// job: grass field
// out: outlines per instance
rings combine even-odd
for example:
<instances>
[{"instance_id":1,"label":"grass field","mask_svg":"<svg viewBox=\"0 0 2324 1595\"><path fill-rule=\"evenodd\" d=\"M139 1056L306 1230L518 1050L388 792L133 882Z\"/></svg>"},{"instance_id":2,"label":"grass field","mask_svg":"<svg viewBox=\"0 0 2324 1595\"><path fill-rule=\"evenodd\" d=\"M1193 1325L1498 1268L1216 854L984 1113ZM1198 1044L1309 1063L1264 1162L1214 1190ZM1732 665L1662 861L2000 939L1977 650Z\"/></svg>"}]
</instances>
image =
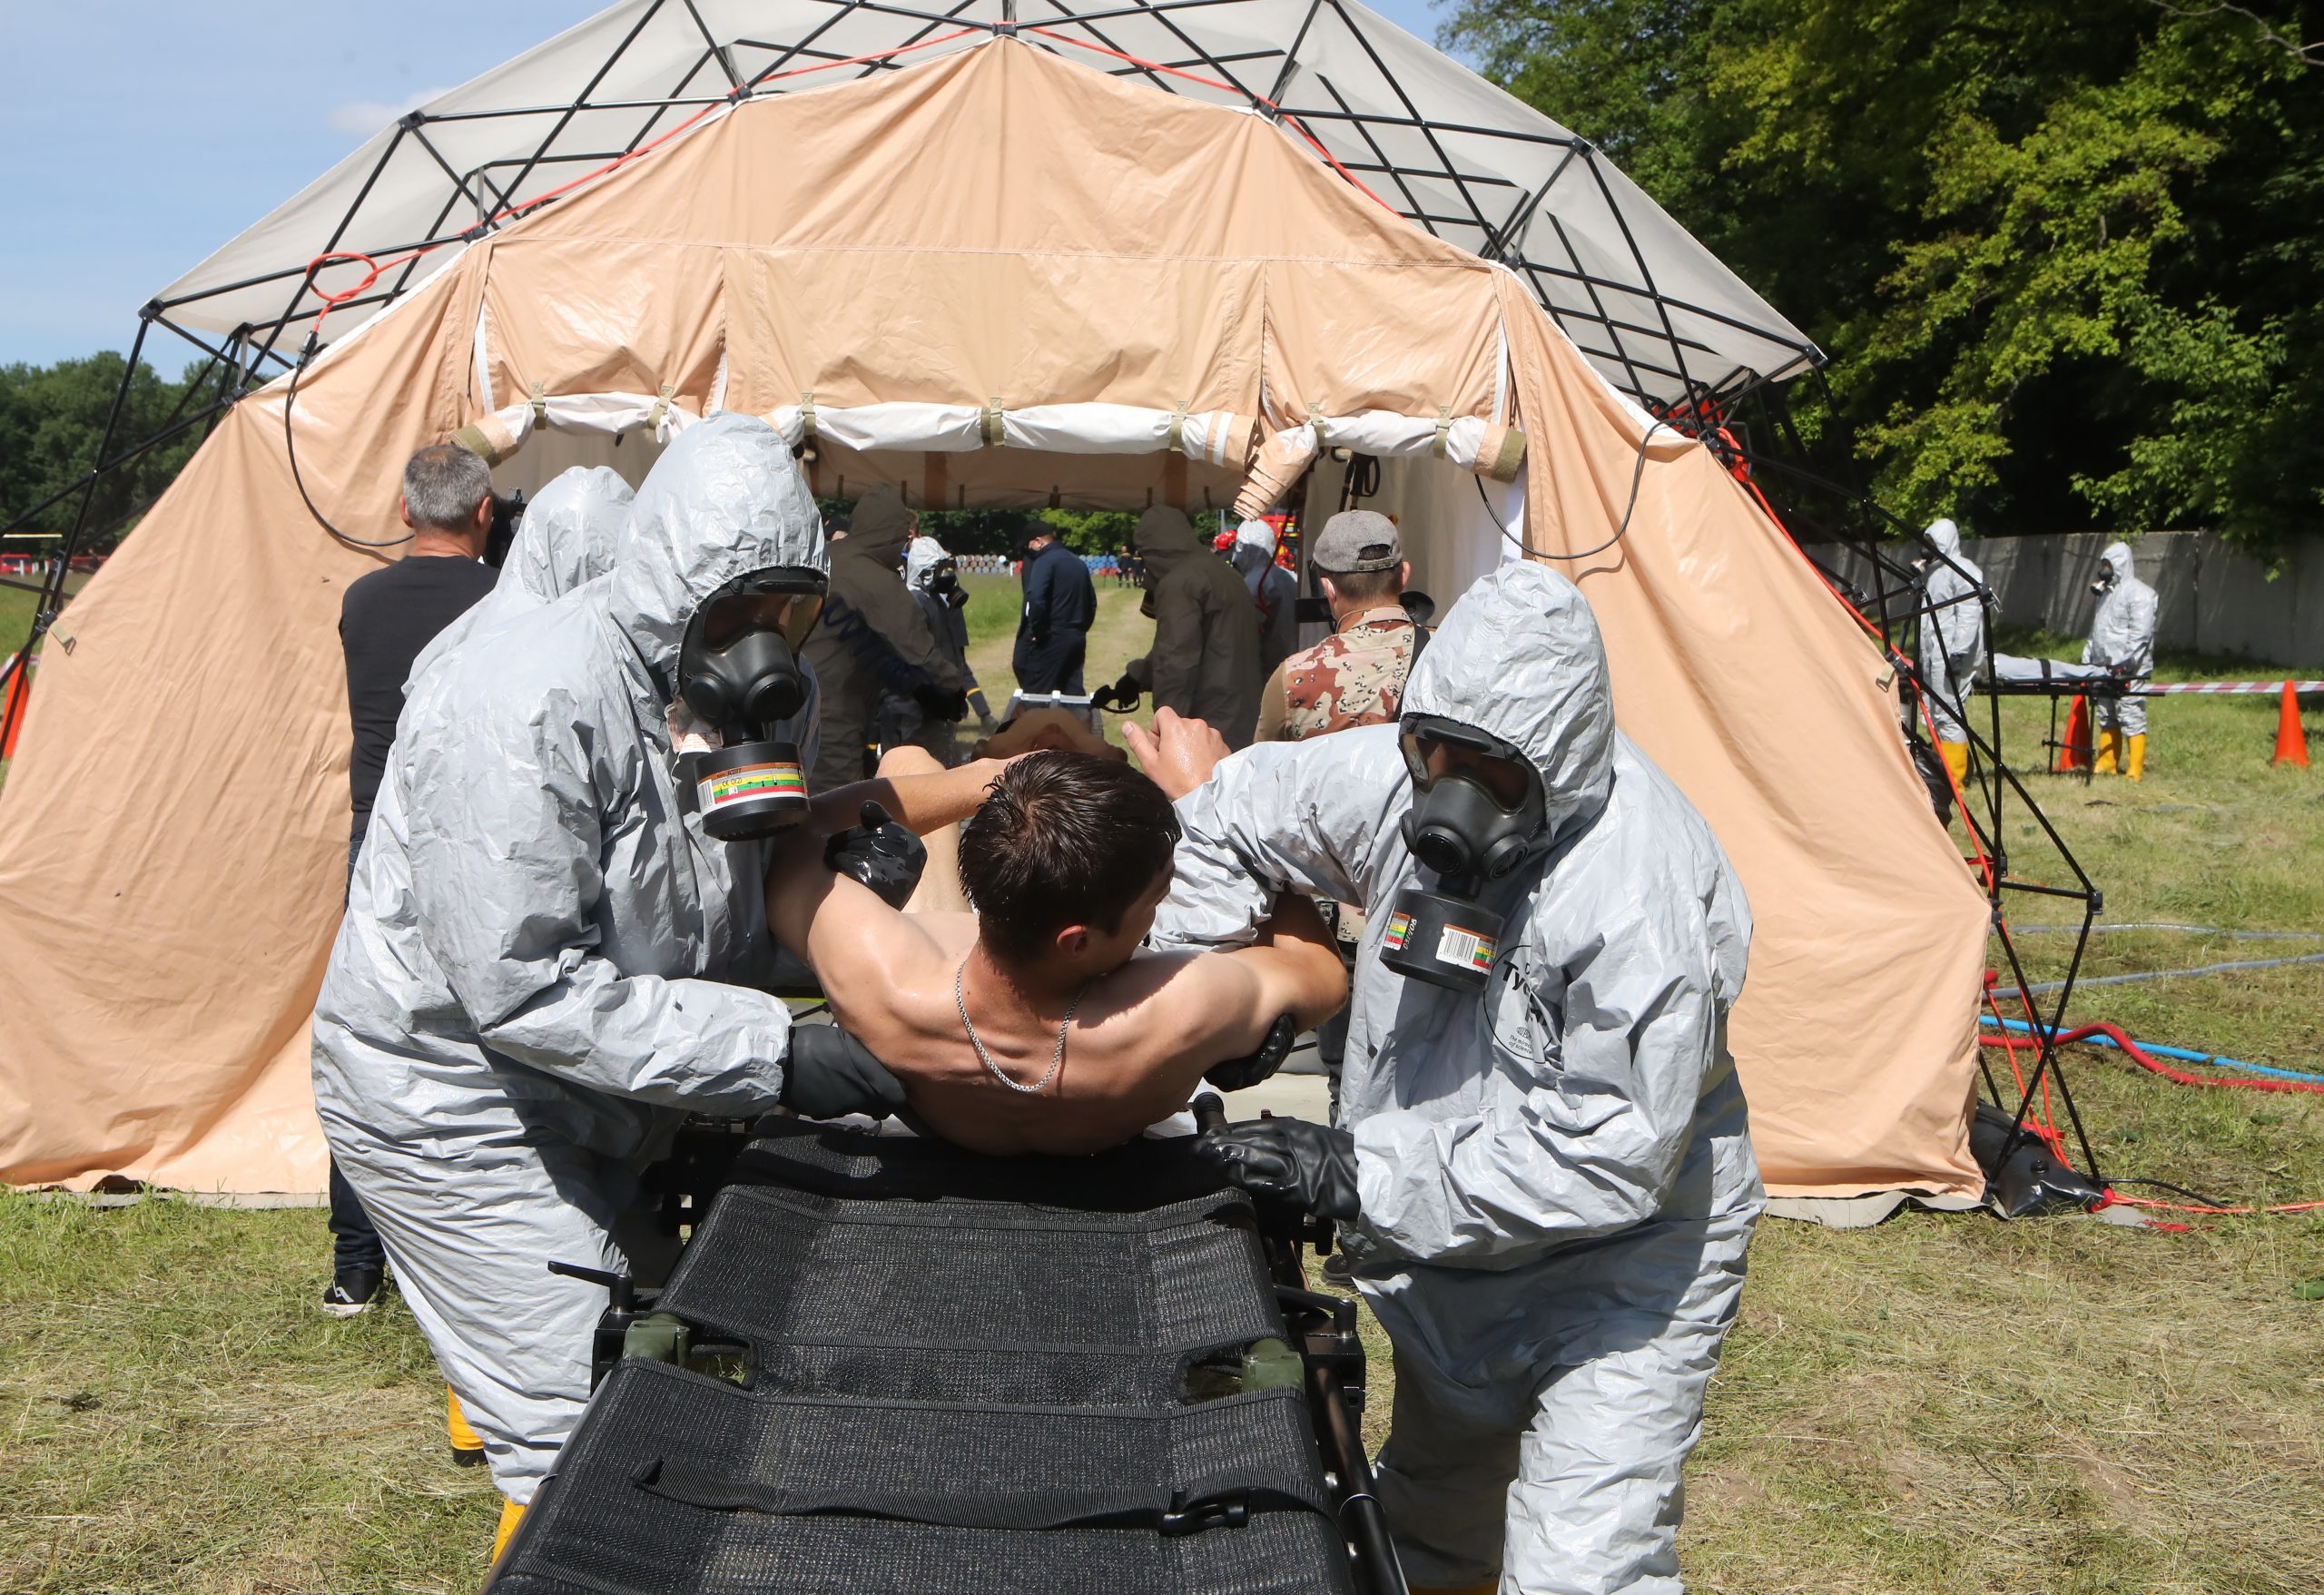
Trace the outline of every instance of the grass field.
<instances>
[{"instance_id":1,"label":"grass field","mask_svg":"<svg viewBox=\"0 0 2324 1595\"><path fill-rule=\"evenodd\" d=\"M2202 1219L2186 1232L2122 1228L2079 1218L2004 1224L1981 1215L1905 1214L1877 1228L1846 1233L1770 1221L1756 1242L1743 1314L1717 1381L1690 1488L1685 1557L1693 1587L1738 1595L2302 1595L2324 1587L2324 1305L2297 1293L2324 1274L2324 1217ZM488 1482L452 1469L440 1449L440 1386L400 1305L342 1324L315 1314L329 1243L316 1211L226 1212L162 1199L111 1210L67 1200L0 1195L0 1590L98 1592L450 1591L474 1588L496 1512ZM2146 783L2027 780L2107 897L2107 919L2324 931L2324 773L2271 770L2272 699L2160 700ZM2107 1173L2166 1179L2238 1202L2324 1197L2324 1098L2174 1088L2106 1053L2075 1050L2069 1077ZM2324 1071L2324 965L2093 989L2073 1016L2113 1018L2133 1035ZM2084 972L2118 973L2324 949L2172 932L2100 935ZM997 707L1006 698L1014 585L971 582L974 662ZM1095 685L1144 645L1133 594L1103 584L1088 678ZM2030 819L2010 814L2003 830L2026 875L2063 879ZM2072 938L2030 933L2022 940L2035 979L2059 972ZM2036 762L2037 705L2004 704L2014 752ZM1369 1423L1376 1440L1387 1412L1384 1354ZM2029 926L2064 919L2036 901L2017 914Z\"/></svg>"}]
</instances>

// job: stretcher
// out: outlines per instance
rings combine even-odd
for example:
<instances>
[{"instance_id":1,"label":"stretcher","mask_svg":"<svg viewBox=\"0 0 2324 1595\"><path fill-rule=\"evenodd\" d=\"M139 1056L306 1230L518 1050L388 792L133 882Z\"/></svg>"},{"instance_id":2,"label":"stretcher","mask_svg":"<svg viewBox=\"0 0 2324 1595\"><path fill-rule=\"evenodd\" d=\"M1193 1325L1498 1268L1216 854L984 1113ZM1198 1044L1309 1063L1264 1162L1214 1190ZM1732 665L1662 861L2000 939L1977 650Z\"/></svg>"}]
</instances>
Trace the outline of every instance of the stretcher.
<instances>
[{"instance_id":1,"label":"stretcher","mask_svg":"<svg viewBox=\"0 0 2324 1595\"><path fill-rule=\"evenodd\" d=\"M1305 1221L1226 1186L1184 1140L1146 1140L1089 1158L982 1157L918 1137L879 1137L777 1118L752 1129L696 1126L657 1177L665 1216L693 1233L658 1294L610 1276L593 1401L487 1582L492 1595L911 1592L917 1595L1088 1590L1094 1595L1404 1595L1359 1435L1364 1366L1351 1301L1305 1291L1298 1265Z\"/></svg>"},{"instance_id":2,"label":"stretcher","mask_svg":"<svg viewBox=\"0 0 2324 1595\"><path fill-rule=\"evenodd\" d=\"M2043 743L2049 754L2045 766L2059 769L2059 755L2066 749L2071 733L2062 734L2057 721L2062 704L2078 697L2112 703L2140 690L2141 685L2110 667L1997 654L1991 656L1986 678L1980 688L1999 696L2043 697L2048 700L2050 724ZM2086 783L2093 773L2086 756L2078 770Z\"/></svg>"}]
</instances>

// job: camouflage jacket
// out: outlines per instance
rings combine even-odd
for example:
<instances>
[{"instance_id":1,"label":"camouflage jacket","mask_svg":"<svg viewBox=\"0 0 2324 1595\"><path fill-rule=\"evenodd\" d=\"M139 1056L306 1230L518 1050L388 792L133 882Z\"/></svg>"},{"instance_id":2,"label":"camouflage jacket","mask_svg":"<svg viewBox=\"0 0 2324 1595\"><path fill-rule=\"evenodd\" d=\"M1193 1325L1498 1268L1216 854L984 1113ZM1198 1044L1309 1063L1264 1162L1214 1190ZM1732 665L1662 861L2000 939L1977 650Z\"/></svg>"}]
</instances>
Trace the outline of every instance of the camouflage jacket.
<instances>
[{"instance_id":1,"label":"camouflage jacket","mask_svg":"<svg viewBox=\"0 0 2324 1595\"><path fill-rule=\"evenodd\" d=\"M1389 604L1350 615L1332 637L1286 658L1267 682L1263 694L1256 741L1295 741L1396 719L1416 631L1403 608Z\"/></svg>"}]
</instances>

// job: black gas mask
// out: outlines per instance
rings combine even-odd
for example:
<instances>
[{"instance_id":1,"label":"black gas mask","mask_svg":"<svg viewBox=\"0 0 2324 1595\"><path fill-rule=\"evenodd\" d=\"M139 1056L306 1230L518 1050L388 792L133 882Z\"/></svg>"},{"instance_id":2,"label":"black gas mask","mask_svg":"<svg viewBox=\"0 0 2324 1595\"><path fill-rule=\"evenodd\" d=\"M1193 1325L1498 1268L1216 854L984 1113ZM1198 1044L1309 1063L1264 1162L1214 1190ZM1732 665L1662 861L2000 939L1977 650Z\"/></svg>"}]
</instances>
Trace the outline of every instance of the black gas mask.
<instances>
[{"instance_id":1,"label":"black gas mask","mask_svg":"<svg viewBox=\"0 0 2324 1595\"><path fill-rule=\"evenodd\" d=\"M798 822L808 810L807 784L795 744L771 737L775 725L803 709L808 684L795 655L819 615L827 582L822 572L802 567L778 567L754 572L725 585L696 608L680 647L678 694L691 712L721 732L724 746L695 760L694 777L704 829L714 837L734 842L762 836Z\"/></svg>"},{"instance_id":2,"label":"black gas mask","mask_svg":"<svg viewBox=\"0 0 2324 1595\"><path fill-rule=\"evenodd\" d=\"M507 496L494 495L492 498L492 516L482 559L483 563L495 569L501 568L512 546L527 509L527 501L522 489L514 489Z\"/></svg>"},{"instance_id":3,"label":"black gas mask","mask_svg":"<svg viewBox=\"0 0 2324 1595\"><path fill-rule=\"evenodd\" d=\"M957 565L951 558L940 561L930 570L923 582L923 590L956 607L966 606L967 599L960 586Z\"/></svg>"},{"instance_id":4,"label":"black gas mask","mask_svg":"<svg viewBox=\"0 0 2324 1595\"><path fill-rule=\"evenodd\" d=\"M2102 566L2101 573L2091 585L2091 591L2095 595L2103 596L2115 585L2116 577L2112 568Z\"/></svg>"},{"instance_id":5,"label":"black gas mask","mask_svg":"<svg viewBox=\"0 0 2324 1595\"><path fill-rule=\"evenodd\" d=\"M1401 830L1415 861L1440 878L1437 891L1409 887L1395 899L1383 936L1382 962L1401 974L1459 991L1482 990L1499 950L1503 918L1480 901L1488 887L1544 855L1549 841L1544 793L1539 772L1515 745L1457 722L1433 715L1411 714L1403 718L1400 748L1414 783L1414 796Z\"/></svg>"}]
</instances>

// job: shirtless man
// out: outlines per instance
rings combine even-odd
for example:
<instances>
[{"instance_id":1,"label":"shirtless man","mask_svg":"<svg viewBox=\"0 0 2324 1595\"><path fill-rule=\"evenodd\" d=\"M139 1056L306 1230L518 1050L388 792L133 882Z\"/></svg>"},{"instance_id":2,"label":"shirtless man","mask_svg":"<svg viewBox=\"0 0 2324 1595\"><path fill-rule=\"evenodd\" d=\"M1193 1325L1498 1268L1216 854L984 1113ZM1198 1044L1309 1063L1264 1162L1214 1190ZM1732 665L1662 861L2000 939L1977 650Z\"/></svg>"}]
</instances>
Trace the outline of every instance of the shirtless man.
<instances>
[{"instance_id":1,"label":"shirtless man","mask_svg":"<svg viewBox=\"0 0 2324 1595\"><path fill-rule=\"evenodd\" d=\"M1149 953L1139 947L1170 884L1178 822L1162 791L1125 763L1050 750L945 773L876 780L817 797L812 818L778 845L768 880L769 921L779 940L815 968L836 1019L903 1080L910 1108L937 1135L982 1153L1084 1154L1118 1144L1182 1108L1206 1068L1251 1052L1285 1012L1307 1028L1345 1000L1345 972L1320 919L1306 900L1286 894L1260 944L1228 953ZM823 864L823 838L849 825L867 798L888 805L909 828L926 832L968 814L958 853L960 880L975 911L902 913Z\"/></svg>"}]
</instances>

